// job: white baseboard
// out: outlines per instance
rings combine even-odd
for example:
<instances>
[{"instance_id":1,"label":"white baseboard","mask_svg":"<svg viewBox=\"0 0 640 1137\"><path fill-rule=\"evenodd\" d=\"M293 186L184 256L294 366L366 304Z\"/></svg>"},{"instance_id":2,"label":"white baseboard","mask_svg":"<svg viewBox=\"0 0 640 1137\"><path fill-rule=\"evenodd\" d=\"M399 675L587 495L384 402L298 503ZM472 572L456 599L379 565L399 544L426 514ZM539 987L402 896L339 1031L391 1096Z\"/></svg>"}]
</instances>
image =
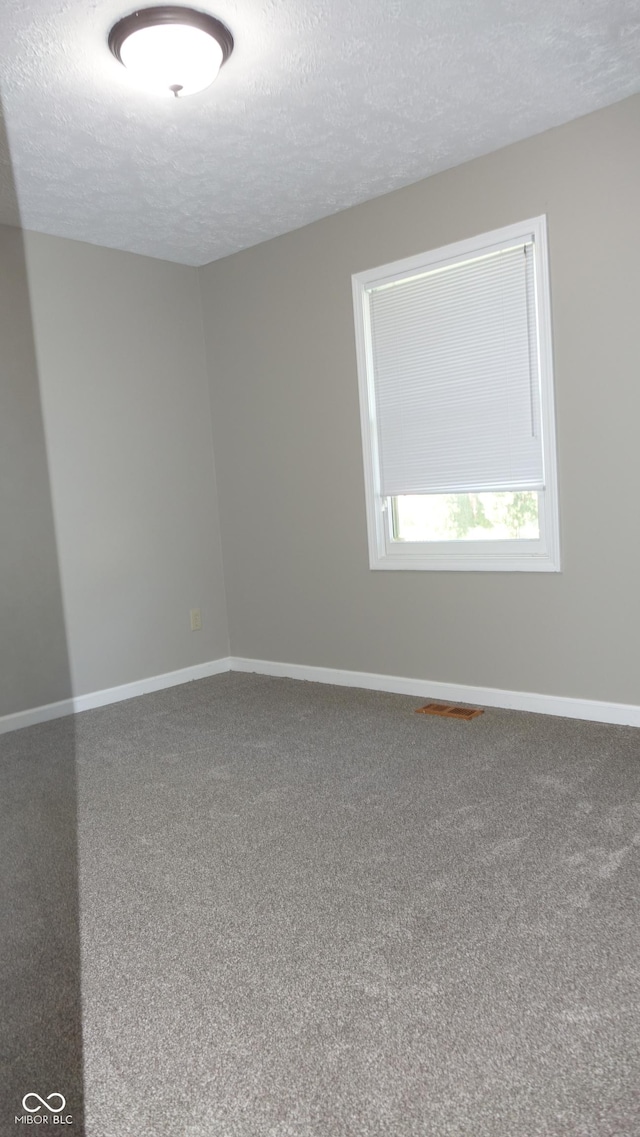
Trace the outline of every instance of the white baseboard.
<instances>
[{"instance_id":1,"label":"white baseboard","mask_svg":"<svg viewBox=\"0 0 640 1137\"><path fill-rule=\"evenodd\" d=\"M227 657L126 684L0 717L0 734L60 717L92 709L145 694L229 671L248 672L320 683L382 691L417 697L468 703L613 724L640 727L640 706L635 705L500 689L371 673L236 657Z\"/></svg>"},{"instance_id":2,"label":"white baseboard","mask_svg":"<svg viewBox=\"0 0 640 1137\"><path fill-rule=\"evenodd\" d=\"M72 714L81 712L214 675L230 670L230 659L227 657L196 665L80 696L75 696L56 702L0 717L0 734Z\"/></svg>"},{"instance_id":3,"label":"white baseboard","mask_svg":"<svg viewBox=\"0 0 640 1137\"><path fill-rule=\"evenodd\" d=\"M640 727L640 705L625 704L468 685L303 665L230 657L230 670L255 673L408 695L418 697L475 704L599 722Z\"/></svg>"}]
</instances>

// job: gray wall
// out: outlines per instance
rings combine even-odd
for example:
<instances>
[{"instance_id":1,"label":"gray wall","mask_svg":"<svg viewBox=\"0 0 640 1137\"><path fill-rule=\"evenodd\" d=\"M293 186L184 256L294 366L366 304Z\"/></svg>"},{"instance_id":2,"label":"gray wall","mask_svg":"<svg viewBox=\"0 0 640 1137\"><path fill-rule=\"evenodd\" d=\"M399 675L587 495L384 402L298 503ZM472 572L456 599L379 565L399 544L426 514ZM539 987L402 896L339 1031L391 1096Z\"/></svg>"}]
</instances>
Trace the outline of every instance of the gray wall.
<instances>
[{"instance_id":1,"label":"gray wall","mask_svg":"<svg viewBox=\"0 0 640 1137\"><path fill-rule=\"evenodd\" d=\"M82 694L228 655L228 639L201 314L197 275L194 269L57 238L25 234L26 258L73 691ZM39 685L25 678L10 711L48 701ZM189 608L202 608L203 631L190 632ZM45 607L47 602L35 586L30 592Z\"/></svg>"},{"instance_id":2,"label":"gray wall","mask_svg":"<svg viewBox=\"0 0 640 1137\"><path fill-rule=\"evenodd\" d=\"M640 294L640 96L200 269L209 356L232 654L562 695L637 703L640 699L638 567L640 560L639 492L640 352L638 301ZM368 564L350 277L355 272L542 213L548 214L553 308L563 574L370 572Z\"/></svg>"},{"instance_id":3,"label":"gray wall","mask_svg":"<svg viewBox=\"0 0 640 1137\"><path fill-rule=\"evenodd\" d=\"M23 240L20 230L0 225L0 715L67 698L71 692L64 619L46 451Z\"/></svg>"}]
</instances>

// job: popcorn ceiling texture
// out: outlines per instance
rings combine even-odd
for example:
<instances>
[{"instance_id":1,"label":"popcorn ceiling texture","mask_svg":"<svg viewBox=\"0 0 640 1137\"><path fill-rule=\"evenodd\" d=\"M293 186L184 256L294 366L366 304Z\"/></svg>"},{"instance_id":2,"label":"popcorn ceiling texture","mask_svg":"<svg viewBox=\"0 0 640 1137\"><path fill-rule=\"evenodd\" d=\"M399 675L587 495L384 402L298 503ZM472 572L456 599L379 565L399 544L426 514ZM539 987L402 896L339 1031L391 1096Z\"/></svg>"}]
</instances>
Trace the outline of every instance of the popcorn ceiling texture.
<instances>
[{"instance_id":1,"label":"popcorn ceiling texture","mask_svg":"<svg viewBox=\"0 0 640 1137\"><path fill-rule=\"evenodd\" d=\"M636 0L495 0L395 0L221 0L203 5L231 27L237 47L215 83L207 92L181 100L160 99L136 90L105 44L110 26L134 5L109 0L4 0L0 17L2 98L21 221L25 228L194 265L203 264L627 97L640 89L640 10ZM0 196L0 221L16 223L11 191Z\"/></svg>"}]
</instances>

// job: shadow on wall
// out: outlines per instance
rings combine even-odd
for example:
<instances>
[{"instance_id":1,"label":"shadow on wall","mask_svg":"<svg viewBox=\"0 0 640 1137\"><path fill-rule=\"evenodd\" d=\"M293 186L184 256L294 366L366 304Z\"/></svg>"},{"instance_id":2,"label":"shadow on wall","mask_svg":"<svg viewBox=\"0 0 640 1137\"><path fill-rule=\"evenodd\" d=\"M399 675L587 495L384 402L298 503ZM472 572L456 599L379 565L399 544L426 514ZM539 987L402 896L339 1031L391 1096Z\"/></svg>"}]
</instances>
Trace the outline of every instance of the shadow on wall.
<instances>
[{"instance_id":1,"label":"shadow on wall","mask_svg":"<svg viewBox=\"0 0 640 1137\"><path fill-rule=\"evenodd\" d=\"M84 1134L77 839L77 800L75 726L71 717L56 722L0 735L0 855L2 862L0 894L0 1135L21 1131L15 1119L28 1117L43 1126L46 1105L51 1106L49 1120L73 1117L64 1132ZM4 115L0 113L0 716L69 697L72 692L24 246Z\"/></svg>"}]
</instances>

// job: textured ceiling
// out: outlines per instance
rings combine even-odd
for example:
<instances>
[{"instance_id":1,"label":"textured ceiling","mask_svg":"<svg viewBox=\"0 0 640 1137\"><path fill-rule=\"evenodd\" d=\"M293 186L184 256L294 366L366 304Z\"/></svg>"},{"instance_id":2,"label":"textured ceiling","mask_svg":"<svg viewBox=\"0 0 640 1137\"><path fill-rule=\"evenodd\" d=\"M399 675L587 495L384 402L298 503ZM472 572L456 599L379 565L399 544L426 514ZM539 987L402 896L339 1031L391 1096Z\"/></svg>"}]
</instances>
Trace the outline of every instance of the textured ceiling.
<instances>
[{"instance_id":1,"label":"textured ceiling","mask_svg":"<svg viewBox=\"0 0 640 1137\"><path fill-rule=\"evenodd\" d=\"M11 166L0 156L0 220L16 223L16 203L25 228L192 264L202 264L604 106L640 90L640 0L316 0L207 0L205 7L225 22L235 35L235 51L211 89L183 100L157 99L135 90L105 44L110 25L134 6L120 0L3 0L0 15L1 87Z\"/></svg>"}]
</instances>

